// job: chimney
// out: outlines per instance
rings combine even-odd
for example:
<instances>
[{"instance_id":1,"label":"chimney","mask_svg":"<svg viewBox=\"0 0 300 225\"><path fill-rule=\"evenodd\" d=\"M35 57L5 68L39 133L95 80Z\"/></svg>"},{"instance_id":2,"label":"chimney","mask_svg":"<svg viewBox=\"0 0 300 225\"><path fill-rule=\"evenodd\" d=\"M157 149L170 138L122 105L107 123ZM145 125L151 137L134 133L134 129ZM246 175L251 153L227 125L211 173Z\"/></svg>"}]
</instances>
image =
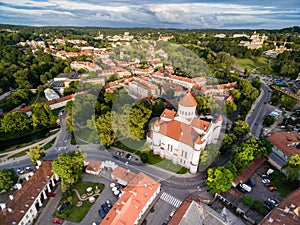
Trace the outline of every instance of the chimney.
<instances>
[{"instance_id":1,"label":"chimney","mask_svg":"<svg viewBox=\"0 0 300 225\"><path fill-rule=\"evenodd\" d=\"M16 187L19 191L22 187L22 184L18 183L17 182Z\"/></svg>"},{"instance_id":2,"label":"chimney","mask_svg":"<svg viewBox=\"0 0 300 225\"><path fill-rule=\"evenodd\" d=\"M9 199L12 200L13 200L14 196L13 198L13 195L9 195Z\"/></svg>"}]
</instances>

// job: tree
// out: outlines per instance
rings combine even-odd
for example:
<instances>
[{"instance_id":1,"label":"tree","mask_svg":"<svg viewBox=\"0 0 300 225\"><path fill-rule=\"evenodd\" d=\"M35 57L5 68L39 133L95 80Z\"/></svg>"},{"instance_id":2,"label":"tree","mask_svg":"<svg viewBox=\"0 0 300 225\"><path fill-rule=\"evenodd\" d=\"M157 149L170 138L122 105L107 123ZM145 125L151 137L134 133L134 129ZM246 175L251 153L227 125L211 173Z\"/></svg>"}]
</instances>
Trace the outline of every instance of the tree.
<instances>
[{"instance_id":1,"label":"tree","mask_svg":"<svg viewBox=\"0 0 300 225\"><path fill-rule=\"evenodd\" d=\"M266 116L265 117L263 123L264 125L268 127L272 125L276 120L274 116L268 115Z\"/></svg>"},{"instance_id":2,"label":"tree","mask_svg":"<svg viewBox=\"0 0 300 225\"><path fill-rule=\"evenodd\" d=\"M64 192L71 187L70 186L74 184L80 180L83 169L85 157L86 157L84 153L81 151L76 151L72 152L66 152L59 155L58 156L52 163L52 168L54 173L61 179L62 189L63 193Z\"/></svg>"},{"instance_id":3,"label":"tree","mask_svg":"<svg viewBox=\"0 0 300 225\"><path fill-rule=\"evenodd\" d=\"M30 150L26 152L29 157L30 157L30 161L35 165L37 165L37 161L42 160L45 155L45 151L44 148L43 148L38 144L35 145L35 146L29 149Z\"/></svg>"},{"instance_id":4,"label":"tree","mask_svg":"<svg viewBox=\"0 0 300 225\"><path fill-rule=\"evenodd\" d=\"M152 109L152 117L159 117L164 110L165 109L163 101L161 99L157 99L154 103Z\"/></svg>"},{"instance_id":5,"label":"tree","mask_svg":"<svg viewBox=\"0 0 300 225\"><path fill-rule=\"evenodd\" d=\"M288 109L292 109L294 107L297 102L297 100L289 96L285 95L284 94L280 101L281 105L285 108Z\"/></svg>"},{"instance_id":6,"label":"tree","mask_svg":"<svg viewBox=\"0 0 300 225\"><path fill-rule=\"evenodd\" d=\"M222 67L229 67L233 65L234 64L234 60L230 55L229 53L223 52L219 52L216 57L216 63L218 63L222 65Z\"/></svg>"},{"instance_id":7,"label":"tree","mask_svg":"<svg viewBox=\"0 0 300 225\"><path fill-rule=\"evenodd\" d=\"M250 196L246 194L244 195L243 195L241 199L242 199L243 203L244 203L249 206L252 207L254 202L251 196Z\"/></svg>"},{"instance_id":8,"label":"tree","mask_svg":"<svg viewBox=\"0 0 300 225\"><path fill-rule=\"evenodd\" d=\"M18 177L14 170L12 169L4 169L0 170L0 190L4 190L8 191L9 189L13 187L13 186L16 182Z\"/></svg>"},{"instance_id":9,"label":"tree","mask_svg":"<svg viewBox=\"0 0 300 225\"><path fill-rule=\"evenodd\" d=\"M211 103L210 105L209 101L207 97L196 96L195 99L197 103L197 109L196 107L198 114L208 113L211 109Z\"/></svg>"},{"instance_id":10,"label":"tree","mask_svg":"<svg viewBox=\"0 0 300 225\"><path fill-rule=\"evenodd\" d=\"M250 132L250 130L249 126L247 122L240 120L238 120L234 122L232 130L233 134L239 139L243 137L248 133Z\"/></svg>"},{"instance_id":11,"label":"tree","mask_svg":"<svg viewBox=\"0 0 300 225\"><path fill-rule=\"evenodd\" d=\"M232 91L231 89L231 94L235 101L239 100L241 96L241 92L237 89L233 89Z\"/></svg>"},{"instance_id":12,"label":"tree","mask_svg":"<svg viewBox=\"0 0 300 225\"><path fill-rule=\"evenodd\" d=\"M53 113L49 105L37 103L32 108L32 123L34 128L42 127L43 128L50 127L56 124L56 117Z\"/></svg>"},{"instance_id":13,"label":"tree","mask_svg":"<svg viewBox=\"0 0 300 225\"><path fill-rule=\"evenodd\" d=\"M27 115L25 113L16 111L18 112L7 113L1 121L1 128L5 133L9 133L11 134L16 133L20 134L27 129L29 129L29 119Z\"/></svg>"},{"instance_id":14,"label":"tree","mask_svg":"<svg viewBox=\"0 0 300 225\"><path fill-rule=\"evenodd\" d=\"M113 129L112 124L111 112L107 112L106 114L100 116L95 119L95 115L91 120L88 121L88 126L91 130L92 129L96 127L98 134L99 139L103 145L107 148L111 146L113 144L117 137ZM94 121L94 124L92 124L92 121Z\"/></svg>"},{"instance_id":15,"label":"tree","mask_svg":"<svg viewBox=\"0 0 300 225\"><path fill-rule=\"evenodd\" d=\"M300 155L298 154L292 154L287 164L285 164L283 168L287 171L287 176L288 180L293 181L297 181L299 179L300 163Z\"/></svg>"},{"instance_id":16,"label":"tree","mask_svg":"<svg viewBox=\"0 0 300 225\"><path fill-rule=\"evenodd\" d=\"M209 168L208 171L208 177L206 181L207 188L208 187L211 191L213 193L219 193L226 192L231 188L232 184L232 183L235 178L234 174L228 169L222 166L214 168Z\"/></svg>"},{"instance_id":17,"label":"tree","mask_svg":"<svg viewBox=\"0 0 300 225\"><path fill-rule=\"evenodd\" d=\"M225 103L226 111L226 113L229 115L235 111L237 110L237 106L234 102L228 101Z\"/></svg>"},{"instance_id":18,"label":"tree","mask_svg":"<svg viewBox=\"0 0 300 225\"><path fill-rule=\"evenodd\" d=\"M201 152L200 158L199 169L201 170L205 170L214 160L218 155L219 153L219 147L217 145L213 144L208 144L205 148L205 150Z\"/></svg>"}]
</instances>

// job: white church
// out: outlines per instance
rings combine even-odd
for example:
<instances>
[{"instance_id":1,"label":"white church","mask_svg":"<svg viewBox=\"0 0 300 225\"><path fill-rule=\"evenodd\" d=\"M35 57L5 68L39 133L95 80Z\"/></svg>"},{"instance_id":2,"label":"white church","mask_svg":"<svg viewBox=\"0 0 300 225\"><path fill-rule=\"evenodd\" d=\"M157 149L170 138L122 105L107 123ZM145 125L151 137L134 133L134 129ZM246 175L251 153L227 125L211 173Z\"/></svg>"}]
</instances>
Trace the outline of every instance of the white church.
<instances>
[{"instance_id":1,"label":"white church","mask_svg":"<svg viewBox=\"0 0 300 225\"><path fill-rule=\"evenodd\" d=\"M214 122L203 120L197 117L196 110L197 103L191 93L189 92L178 102L178 112L167 109L164 110L159 119L151 125L151 130L147 136L147 140L151 145L154 154L161 155L159 156L170 160L175 164L177 164L189 169L192 174L197 173L200 157L200 153L204 150L206 145L211 143L216 144L219 138L223 117L220 115Z\"/></svg>"}]
</instances>

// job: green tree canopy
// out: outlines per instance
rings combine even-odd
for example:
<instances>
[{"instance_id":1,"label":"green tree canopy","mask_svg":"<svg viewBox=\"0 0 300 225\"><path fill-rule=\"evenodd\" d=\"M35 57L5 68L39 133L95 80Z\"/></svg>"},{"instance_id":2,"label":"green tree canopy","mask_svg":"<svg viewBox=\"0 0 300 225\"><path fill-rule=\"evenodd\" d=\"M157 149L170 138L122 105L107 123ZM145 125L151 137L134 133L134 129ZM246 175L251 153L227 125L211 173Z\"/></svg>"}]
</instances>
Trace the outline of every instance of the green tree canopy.
<instances>
[{"instance_id":1,"label":"green tree canopy","mask_svg":"<svg viewBox=\"0 0 300 225\"><path fill-rule=\"evenodd\" d=\"M56 117L53 113L49 105L43 104L38 103L32 106L32 123L34 128L43 127L50 127L56 124Z\"/></svg>"},{"instance_id":2,"label":"green tree canopy","mask_svg":"<svg viewBox=\"0 0 300 225\"><path fill-rule=\"evenodd\" d=\"M243 137L248 133L250 132L250 130L249 126L247 122L240 120L238 120L234 122L232 129L233 134L239 139Z\"/></svg>"},{"instance_id":3,"label":"green tree canopy","mask_svg":"<svg viewBox=\"0 0 300 225\"><path fill-rule=\"evenodd\" d=\"M95 119L95 115L89 122L88 120L88 125L90 129L94 129L96 127L98 134L99 139L103 145L107 148L111 146L116 139L117 137L113 129L112 125L112 121L111 112L107 112L106 114L100 116ZM94 122L94 123L92 122L93 120Z\"/></svg>"},{"instance_id":4,"label":"green tree canopy","mask_svg":"<svg viewBox=\"0 0 300 225\"><path fill-rule=\"evenodd\" d=\"M42 160L45 155L45 151L44 148L43 148L38 144L35 145L35 146L29 149L30 150L26 152L29 157L30 157L30 161L35 165L37 165L37 161Z\"/></svg>"},{"instance_id":5,"label":"green tree canopy","mask_svg":"<svg viewBox=\"0 0 300 225\"><path fill-rule=\"evenodd\" d=\"M270 126L276 121L275 117L270 115L266 115L263 122L265 126L269 127Z\"/></svg>"},{"instance_id":6,"label":"green tree canopy","mask_svg":"<svg viewBox=\"0 0 300 225\"><path fill-rule=\"evenodd\" d=\"M300 165L300 155L298 154L292 154L287 164L283 166L285 167L284 168L287 172L287 176L288 180L293 181L297 181L299 177Z\"/></svg>"},{"instance_id":7,"label":"green tree canopy","mask_svg":"<svg viewBox=\"0 0 300 225\"><path fill-rule=\"evenodd\" d=\"M17 179L17 175L13 169L3 169L1 170L0 171L0 190L5 190L7 191L16 183Z\"/></svg>"},{"instance_id":8,"label":"green tree canopy","mask_svg":"<svg viewBox=\"0 0 300 225\"><path fill-rule=\"evenodd\" d=\"M226 111L226 113L229 115L235 111L237 110L237 106L234 102L228 101L225 103Z\"/></svg>"},{"instance_id":9,"label":"green tree canopy","mask_svg":"<svg viewBox=\"0 0 300 225\"><path fill-rule=\"evenodd\" d=\"M208 187L211 191L213 193L219 193L226 192L230 189L235 178L234 174L228 169L222 166L214 168L209 168L208 171L208 177L206 181L207 188Z\"/></svg>"},{"instance_id":10,"label":"green tree canopy","mask_svg":"<svg viewBox=\"0 0 300 225\"><path fill-rule=\"evenodd\" d=\"M19 134L28 129L29 129L30 125L30 121L26 113L21 112L17 111L18 112L14 112L6 114L1 121L1 128L3 132L8 133L17 133Z\"/></svg>"},{"instance_id":11,"label":"green tree canopy","mask_svg":"<svg viewBox=\"0 0 300 225\"><path fill-rule=\"evenodd\" d=\"M76 151L72 152L66 152L59 155L58 156L52 163L52 168L54 173L58 175L58 176L61 180L62 187L62 191L64 192L73 184L79 181L81 177L81 175L83 171L84 161L86 156L85 155L82 151Z\"/></svg>"}]
</instances>

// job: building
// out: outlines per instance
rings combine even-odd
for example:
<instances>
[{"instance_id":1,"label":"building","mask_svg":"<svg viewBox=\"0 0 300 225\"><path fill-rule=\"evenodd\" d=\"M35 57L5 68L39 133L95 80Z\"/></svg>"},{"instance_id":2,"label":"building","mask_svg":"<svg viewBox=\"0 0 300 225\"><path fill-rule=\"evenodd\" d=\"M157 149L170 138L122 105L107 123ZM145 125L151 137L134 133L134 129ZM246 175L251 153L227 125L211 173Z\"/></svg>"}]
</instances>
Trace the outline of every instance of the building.
<instances>
[{"instance_id":1,"label":"building","mask_svg":"<svg viewBox=\"0 0 300 225\"><path fill-rule=\"evenodd\" d=\"M32 176L28 180L23 186L12 195L9 196L10 199L5 203L1 203L0 220L2 225L25 225L34 224L34 219L38 216L40 208L46 203L48 192L52 192L59 178L53 173L52 168L52 161L43 161Z\"/></svg>"},{"instance_id":2,"label":"building","mask_svg":"<svg viewBox=\"0 0 300 225\"><path fill-rule=\"evenodd\" d=\"M103 166L102 162L98 161L87 161L87 165L85 169L85 172L91 174L98 176L100 174L101 170L103 167Z\"/></svg>"},{"instance_id":3,"label":"building","mask_svg":"<svg viewBox=\"0 0 300 225\"><path fill-rule=\"evenodd\" d=\"M217 143L219 138L222 122L223 120L221 115L214 121L202 120L196 116L196 111L197 103L191 93L189 92L178 102L178 110L177 112L167 109L161 114L160 119L155 122L151 125L151 130L147 136L147 140L151 145L154 154L157 154L164 158L171 160L175 164L177 164L189 169L192 174L197 173L200 158L200 154L205 148L206 144Z\"/></svg>"},{"instance_id":4,"label":"building","mask_svg":"<svg viewBox=\"0 0 300 225\"><path fill-rule=\"evenodd\" d=\"M160 184L148 176L141 172L134 176L131 180L127 185L122 191L122 195L114 205L103 220L102 219L101 225L135 225L140 223L142 218L145 213L156 199L160 192Z\"/></svg>"},{"instance_id":5,"label":"building","mask_svg":"<svg viewBox=\"0 0 300 225\"><path fill-rule=\"evenodd\" d=\"M128 169L122 168L124 167L117 166L111 173L111 178L121 185L126 186L136 175L137 174L133 172Z\"/></svg>"},{"instance_id":6,"label":"building","mask_svg":"<svg viewBox=\"0 0 300 225\"><path fill-rule=\"evenodd\" d=\"M228 224L243 225L245 224L236 216L224 207L220 213L219 213L206 204L210 202L205 199L200 198L196 196L189 195L183 202L169 222L168 225L197 225L201 224L206 225L224 225Z\"/></svg>"},{"instance_id":7,"label":"building","mask_svg":"<svg viewBox=\"0 0 300 225\"><path fill-rule=\"evenodd\" d=\"M287 196L284 200L280 202L278 206L277 206L258 224L260 225L284 225L282 224L291 225L299 225L300 223L300 188L299 188Z\"/></svg>"},{"instance_id":8,"label":"building","mask_svg":"<svg viewBox=\"0 0 300 225\"><path fill-rule=\"evenodd\" d=\"M282 133L276 133L267 138L273 145L272 152L269 157L269 162L275 166L276 168L281 169L282 166L289 161L289 158L291 154L300 154L300 135L296 132L286 132Z\"/></svg>"},{"instance_id":9,"label":"building","mask_svg":"<svg viewBox=\"0 0 300 225\"><path fill-rule=\"evenodd\" d=\"M60 98L60 96L52 89L48 88L44 90L44 93L47 100L49 101Z\"/></svg>"}]
</instances>

